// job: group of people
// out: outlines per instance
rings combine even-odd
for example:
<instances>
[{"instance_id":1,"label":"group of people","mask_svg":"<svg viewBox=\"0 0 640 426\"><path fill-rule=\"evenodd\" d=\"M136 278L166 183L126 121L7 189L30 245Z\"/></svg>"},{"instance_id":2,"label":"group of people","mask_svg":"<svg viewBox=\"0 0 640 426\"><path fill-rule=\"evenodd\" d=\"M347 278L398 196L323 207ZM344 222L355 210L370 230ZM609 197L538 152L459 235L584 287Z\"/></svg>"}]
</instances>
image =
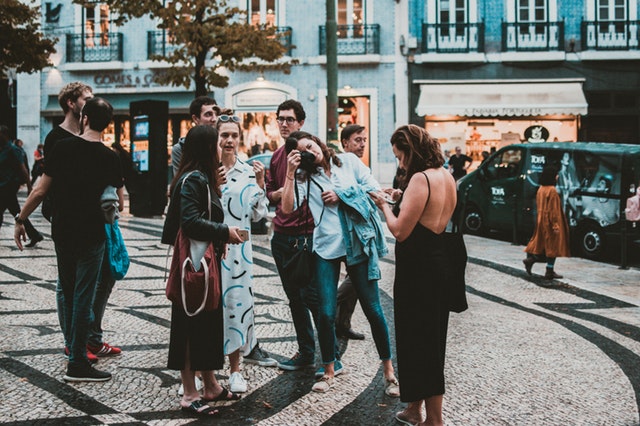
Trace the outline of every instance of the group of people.
<instances>
[{"instance_id":1,"label":"group of people","mask_svg":"<svg viewBox=\"0 0 640 426\"><path fill-rule=\"evenodd\" d=\"M450 278L442 235L456 207L455 179L443 168L444 160L438 142L419 126L405 125L395 131L390 142L399 165L396 188L382 188L361 160L368 135L364 126L351 125L342 130L343 153L337 153L315 136L302 130L307 115L299 101L285 100L277 109L277 125L285 144L274 151L268 175L260 162L249 165L237 156L243 133L242 120L231 110L220 108L212 98L196 97L190 109L194 126L173 150L174 177L169 188L171 196L162 238L163 242L173 244L179 229L189 239L213 243L221 268L221 308L188 316L181 304L172 304L168 367L181 372L181 409L193 415L210 416L218 412L208 402L238 400L249 386L240 369L240 361L291 371L315 367L314 324L318 336L321 364L315 371L314 392L329 392L346 368L342 363L337 337L361 339L365 336L351 329L350 319L358 300L362 306L382 365L386 394L410 403L395 419L406 424L442 424L443 373L448 316L443 290ZM99 207L99 198L106 185L117 187L122 209L123 172L118 155L100 143L100 134L112 119L113 108L106 100L92 96L91 87L75 82L62 89L59 98L66 119L51 131L44 145L46 161L40 184L31 193L16 218L15 241L22 250L28 218L41 201L47 199L58 266L57 302L68 362L65 381L102 381L111 379L110 373L93 368L97 356L120 355L121 350L103 341L101 323L114 280L109 279L105 261L104 219ZM270 203L276 207L271 244L272 252L289 305L299 349L289 359L278 362L260 347L255 327L252 281L251 222L265 217ZM399 381L394 370L389 329L379 298L380 258L388 253L379 212L397 241L394 292L394 310ZM297 282L285 264L306 243L312 250L312 273L309 282ZM230 360L229 390L216 380L214 372L224 367L225 355ZM342 263L349 277L339 286Z\"/></svg>"}]
</instances>

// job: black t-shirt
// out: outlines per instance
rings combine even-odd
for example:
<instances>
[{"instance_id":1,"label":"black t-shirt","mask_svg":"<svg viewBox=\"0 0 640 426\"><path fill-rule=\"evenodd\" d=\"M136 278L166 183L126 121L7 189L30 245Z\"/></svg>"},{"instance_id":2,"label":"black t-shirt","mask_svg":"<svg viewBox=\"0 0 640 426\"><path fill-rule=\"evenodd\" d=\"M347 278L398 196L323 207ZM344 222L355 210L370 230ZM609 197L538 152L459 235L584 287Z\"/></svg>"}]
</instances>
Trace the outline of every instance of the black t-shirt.
<instances>
[{"instance_id":1,"label":"black t-shirt","mask_svg":"<svg viewBox=\"0 0 640 426\"><path fill-rule=\"evenodd\" d=\"M45 161L47 155L51 152L57 142L63 139L67 139L76 136L68 131L59 126L54 127L48 134L45 139L44 145L44 149Z\"/></svg>"},{"instance_id":2,"label":"black t-shirt","mask_svg":"<svg viewBox=\"0 0 640 426\"><path fill-rule=\"evenodd\" d=\"M466 162L472 162L472 158L464 154L459 155L461 156L454 155L449 158L449 166L453 169L453 173L452 173L455 178L458 178L466 175L466 171L463 168Z\"/></svg>"},{"instance_id":3,"label":"black t-shirt","mask_svg":"<svg viewBox=\"0 0 640 426\"><path fill-rule=\"evenodd\" d=\"M122 172L117 154L99 142L91 142L76 136L56 142L54 149L45 156L45 173L52 178L52 191L54 203L52 227L52 236L55 241L67 241L98 242L105 239L104 217L100 204L100 198L106 186L122 187L123 183Z\"/></svg>"}]
</instances>

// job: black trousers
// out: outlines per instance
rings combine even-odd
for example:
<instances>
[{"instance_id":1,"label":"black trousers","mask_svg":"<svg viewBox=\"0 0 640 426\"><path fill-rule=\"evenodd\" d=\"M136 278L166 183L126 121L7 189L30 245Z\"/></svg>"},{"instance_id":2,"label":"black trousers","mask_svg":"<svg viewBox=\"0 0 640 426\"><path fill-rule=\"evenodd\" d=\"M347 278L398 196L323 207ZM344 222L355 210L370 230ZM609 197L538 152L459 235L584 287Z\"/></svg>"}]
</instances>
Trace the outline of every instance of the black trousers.
<instances>
[{"instance_id":1,"label":"black trousers","mask_svg":"<svg viewBox=\"0 0 640 426\"><path fill-rule=\"evenodd\" d=\"M15 185L6 185L0 188L0 227L2 226L4 213L7 208L14 218L20 211L20 207L17 198L17 194L19 187ZM40 234L34 227L28 219L27 219L24 224L27 235L30 239L33 239L40 235Z\"/></svg>"},{"instance_id":2,"label":"black trousers","mask_svg":"<svg viewBox=\"0 0 640 426\"><path fill-rule=\"evenodd\" d=\"M348 275L338 288L337 295L337 306L336 325L336 329L343 330L345 331L351 329L351 319L358 301L357 294L349 276Z\"/></svg>"}]
</instances>

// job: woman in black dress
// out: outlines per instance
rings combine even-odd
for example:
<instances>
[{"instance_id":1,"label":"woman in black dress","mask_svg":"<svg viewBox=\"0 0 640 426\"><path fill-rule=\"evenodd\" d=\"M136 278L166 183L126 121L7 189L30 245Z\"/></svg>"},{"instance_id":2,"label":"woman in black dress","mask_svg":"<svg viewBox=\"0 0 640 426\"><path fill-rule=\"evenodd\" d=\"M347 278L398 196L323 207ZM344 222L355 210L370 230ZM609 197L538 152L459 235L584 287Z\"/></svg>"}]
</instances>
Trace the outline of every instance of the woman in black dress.
<instances>
[{"instance_id":1,"label":"woman in black dress","mask_svg":"<svg viewBox=\"0 0 640 426\"><path fill-rule=\"evenodd\" d=\"M217 147L218 133L216 129L210 126L196 126L189 131L185 139L180 167L171 184L171 199L163 232L162 241L169 244L174 244L179 227L187 238L213 242L219 261L226 243L237 244L243 241L238 232L238 227L223 224L224 217L220 198L220 191L217 173L219 158ZM207 405L207 401L236 400L241 397L222 387L215 378L214 370L222 369L224 363L223 348L223 325L222 308L208 312L204 311L194 316L187 316L181 303L172 303L168 369L180 370L184 393L180 403L182 410L197 415L214 415L218 411ZM195 383L195 371L200 371L204 385L202 397L197 390ZM212 206L207 206L210 197ZM212 213L209 221L209 209Z\"/></svg>"},{"instance_id":2,"label":"woman in black dress","mask_svg":"<svg viewBox=\"0 0 640 426\"><path fill-rule=\"evenodd\" d=\"M392 150L405 174L399 181L399 190L387 190L387 194L373 193L372 197L385 216L389 229L396 239L396 271L394 285L394 312L401 401L410 403L405 410L397 413L396 418L401 423L412 425L423 422L427 425L441 425L444 388L444 363L448 318L448 307L444 299L444 288L450 278L443 233L454 211L456 204L456 186L454 178L443 166L444 161L438 141L421 128L414 125L406 125L397 129L391 137ZM388 196L398 202L398 208L393 212L387 200ZM426 406L427 419L423 420L423 406Z\"/></svg>"}]
</instances>

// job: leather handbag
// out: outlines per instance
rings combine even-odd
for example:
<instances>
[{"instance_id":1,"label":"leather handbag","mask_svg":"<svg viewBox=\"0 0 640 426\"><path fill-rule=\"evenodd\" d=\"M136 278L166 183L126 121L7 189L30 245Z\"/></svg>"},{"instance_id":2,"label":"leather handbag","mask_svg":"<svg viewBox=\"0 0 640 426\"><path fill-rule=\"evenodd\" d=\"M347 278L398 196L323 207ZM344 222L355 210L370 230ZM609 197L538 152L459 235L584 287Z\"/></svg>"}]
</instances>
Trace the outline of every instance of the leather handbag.
<instances>
[{"instance_id":1,"label":"leather handbag","mask_svg":"<svg viewBox=\"0 0 640 426\"><path fill-rule=\"evenodd\" d=\"M203 312L212 311L219 308L221 297L221 280L219 268L214 246L212 242L196 240L186 237L180 227L177 234L166 288L166 297L174 303L181 304L186 315L191 317ZM211 198L209 186L207 185L209 217L211 221ZM182 181L183 185L189 174Z\"/></svg>"}]
</instances>

